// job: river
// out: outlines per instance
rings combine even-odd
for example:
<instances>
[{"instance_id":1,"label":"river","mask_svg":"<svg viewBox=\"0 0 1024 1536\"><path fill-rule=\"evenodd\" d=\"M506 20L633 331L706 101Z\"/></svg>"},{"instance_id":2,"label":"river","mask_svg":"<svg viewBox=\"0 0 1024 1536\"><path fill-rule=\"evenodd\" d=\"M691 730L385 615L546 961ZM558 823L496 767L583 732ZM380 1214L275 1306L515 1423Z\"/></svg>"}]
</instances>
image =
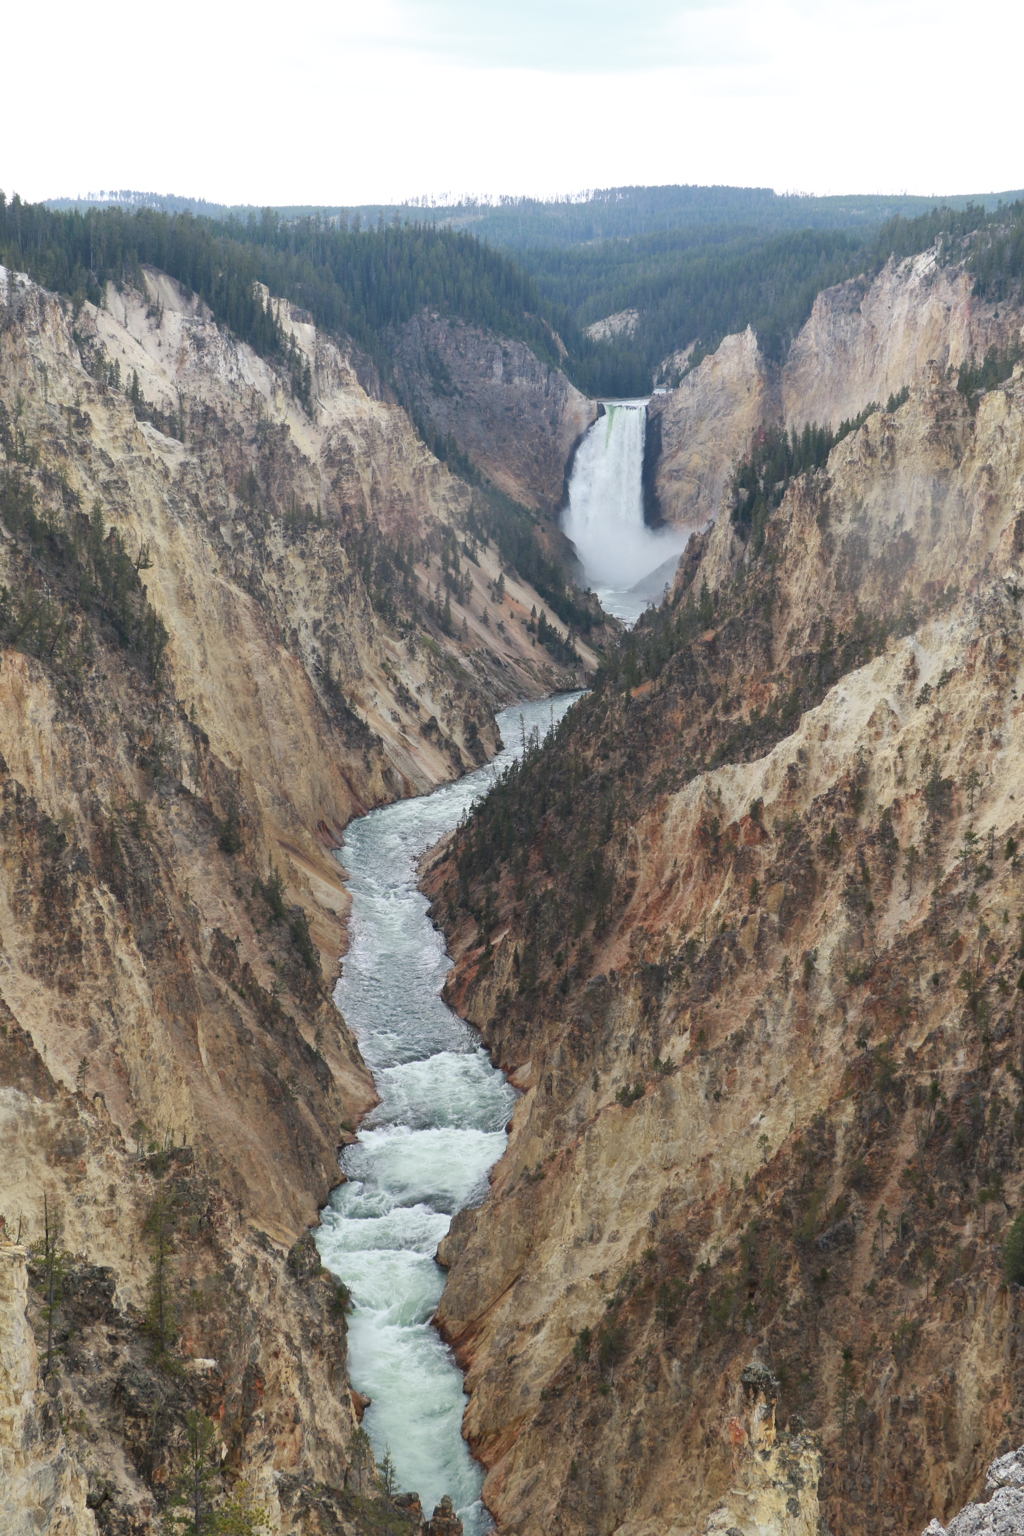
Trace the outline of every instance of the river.
<instances>
[{"instance_id":1,"label":"river","mask_svg":"<svg viewBox=\"0 0 1024 1536\"><path fill-rule=\"evenodd\" d=\"M451 830L520 752L533 731L545 735L580 694L571 694L508 708L497 717L505 747L490 764L425 796L396 802L348 825L342 857L351 890L350 945L334 995L374 1076L381 1102L362 1124L357 1142L345 1150L340 1164L347 1180L333 1192L316 1235L323 1264L350 1288L354 1304L349 1319L349 1375L355 1389L372 1399L363 1422L379 1462L389 1448L401 1488L418 1491L427 1514L445 1492L451 1495L468 1536L480 1536L492 1523L479 1497L483 1474L460 1434L465 1401L460 1370L431 1324L445 1278L433 1255L455 1212L484 1198L489 1170L505 1149L505 1130L516 1094L489 1060L476 1032L443 1004L440 993L451 962L427 915L428 903L416 886L416 863L425 850Z\"/></svg>"}]
</instances>

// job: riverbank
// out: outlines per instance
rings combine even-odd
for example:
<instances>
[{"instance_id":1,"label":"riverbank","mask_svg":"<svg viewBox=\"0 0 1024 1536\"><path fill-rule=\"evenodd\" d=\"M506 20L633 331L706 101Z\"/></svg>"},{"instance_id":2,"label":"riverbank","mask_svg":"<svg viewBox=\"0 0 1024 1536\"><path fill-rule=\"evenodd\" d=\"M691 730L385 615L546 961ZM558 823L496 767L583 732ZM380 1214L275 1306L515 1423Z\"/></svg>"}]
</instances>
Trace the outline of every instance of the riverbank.
<instances>
[{"instance_id":1,"label":"riverbank","mask_svg":"<svg viewBox=\"0 0 1024 1536\"><path fill-rule=\"evenodd\" d=\"M460 1431L464 1402L461 1373L431 1323L445 1280L434 1255L456 1212L484 1198L490 1169L504 1151L515 1092L491 1063L477 1033L442 1002L440 994L451 963L417 883L417 865L425 851L452 830L532 739L555 726L578 693L510 707L497 716L504 747L489 764L427 795L394 803L349 824L342 853L351 895L350 942L334 996L374 1077L380 1101L363 1121L355 1144L345 1149L340 1162L346 1180L332 1195L315 1236L323 1263L350 1291L349 1370L354 1388L371 1400L362 1422L379 1461L390 1451L400 1485L419 1493L425 1509L451 1494L467 1536L480 1536L491 1520L479 1499L482 1471L471 1458Z\"/></svg>"}]
</instances>

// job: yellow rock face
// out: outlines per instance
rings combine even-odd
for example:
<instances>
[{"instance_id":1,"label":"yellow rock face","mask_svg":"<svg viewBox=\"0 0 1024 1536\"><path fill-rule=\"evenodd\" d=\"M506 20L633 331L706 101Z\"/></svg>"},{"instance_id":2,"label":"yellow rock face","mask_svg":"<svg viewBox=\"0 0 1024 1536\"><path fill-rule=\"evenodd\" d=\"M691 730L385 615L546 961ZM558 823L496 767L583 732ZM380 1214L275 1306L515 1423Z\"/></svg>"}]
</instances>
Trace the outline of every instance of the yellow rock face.
<instances>
[{"instance_id":1,"label":"yellow rock face","mask_svg":"<svg viewBox=\"0 0 1024 1536\"><path fill-rule=\"evenodd\" d=\"M495 898L502 940L484 968L473 922L453 922L450 991L524 1090L488 1201L457 1217L439 1255L450 1268L439 1318L468 1370L467 1436L489 1468L485 1497L510 1532L814 1532L820 1514L832 1532L917 1531L959 1507L1002 1440L1020 1441L1006 1362L1018 1304L1002 1283L1002 1243L1024 1181L1017 1136L1021 799L1024 385L1020 371L971 411L937 364L923 369L898 412L877 414L833 451L826 470L794 483L772 521L762 558L712 534L686 580L692 598L707 581L714 617L706 629L677 601L674 661L628 690L595 692L543 771L559 786L572 765L573 809L553 798L542 836ZM612 884L600 929L585 906L572 926L575 845L600 851ZM743 1377L754 1359L780 1375L777 1440L743 1415ZM429 877L442 911L455 886L442 860ZM838 658L869 620L872 639L852 663ZM797 695L787 727L773 711ZM550 849L568 849L565 876Z\"/></svg>"},{"instance_id":2,"label":"yellow rock face","mask_svg":"<svg viewBox=\"0 0 1024 1536\"><path fill-rule=\"evenodd\" d=\"M511 576L498 595L499 552L489 543L466 555L463 519L475 494L431 457L400 408L383 400L370 365L320 336L299 312L274 304L314 382L309 411L292 395L287 376L229 337L165 276L147 271L142 292L108 290L104 308L77 310L14 274L0 273L0 611L9 643L0 653L0 1229L38 1245L46 1209L58 1208L75 1286L62 1314L72 1337L44 1426L35 1357L45 1304L37 1275L26 1293L26 1253L0 1247L3 1276L3 1529L91 1532L104 1486L142 1530L157 1529L153 1488L175 1473L186 1408L197 1401L217 1422L239 1472L256 1481L275 1530L307 1529L300 1490L281 1505L272 1473L368 1488L345 1376L345 1319L313 1253L297 1243L339 1176L336 1154L374 1098L372 1080L329 994L344 947L348 897L338 851L349 818L402 795L425 791L495 752L494 708L571 683L597 660L587 651L578 673L556 666L524 627L540 596ZM167 633L160 678L85 584L68 594L93 526L131 557L130 603ZM173 1205L175 1377L152 1363L153 1212L164 1199ZM376 559L401 547L409 589L445 604L443 561L462 559L448 633L407 624L385 597Z\"/></svg>"},{"instance_id":3,"label":"yellow rock face","mask_svg":"<svg viewBox=\"0 0 1024 1536\"><path fill-rule=\"evenodd\" d=\"M765 361L753 330L727 338L668 394L654 397L649 408L653 488L659 512L668 521L695 531L716 523L704 569L709 578L727 566L732 531L722 516L737 463L746 455L757 429L768 422L799 431L809 422L836 428L872 403L884 406L892 396L925 377L930 366L944 371L1013 341L1021 325L1012 307L987 304L973 297L970 274L941 265L935 249L896 263L892 259L874 279L857 278L820 292L782 367Z\"/></svg>"},{"instance_id":4,"label":"yellow rock face","mask_svg":"<svg viewBox=\"0 0 1024 1536\"><path fill-rule=\"evenodd\" d=\"M657 447L654 487L660 513L668 522L697 531L716 519L724 504L736 463L744 456L759 425L775 418L777 392L752 330L725 339L714 354L704 358L698 367L684 377L678 388L669 394L654 397L648 410L652 451Z\"/></svg>"}]
</instances>

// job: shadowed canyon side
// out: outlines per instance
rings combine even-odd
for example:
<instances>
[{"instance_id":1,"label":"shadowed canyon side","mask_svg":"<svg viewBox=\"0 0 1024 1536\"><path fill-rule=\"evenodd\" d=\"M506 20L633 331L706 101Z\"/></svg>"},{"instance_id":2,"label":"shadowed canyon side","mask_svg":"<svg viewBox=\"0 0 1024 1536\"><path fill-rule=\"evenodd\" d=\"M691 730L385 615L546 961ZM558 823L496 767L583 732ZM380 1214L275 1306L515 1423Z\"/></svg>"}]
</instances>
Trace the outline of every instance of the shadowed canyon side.
<instances>
[{"instance_id":1,"label":"shadowed canyon side","mask_svg":"<svg viewBox=\"0 0 1024 1536\"><path fill-rule=\"evenodd\" d=\"M96 305L70 303L0 268L0 1160L0 1265L4 1430L0 1524L14 1536L34 1529L127 1536L156 1532L185 1448L186 1413L197 1409L220 1425L228 1489L251 1490L276 1531L365 1530L376 1475L347 1391L345 1305L323 1272L307 1229L338 1177L337 1149L375 1098L372 1082L331 993L349 900L334 853L352 815L452 779L496 751L495 708L581 681L597 658L553 613L542 633L530 614L545 605L487 538L487 505L429 454L401 409L383 399L365 360L317 332L302 313L273 302L291 351L271 365L215 325L203 305L153 269Z\"/></svg>"},{"instance_id":2,"label":"shadowed canyon side","mask_svg":"<svg viewBox=\"0 0 1024 1536\"><path fill-rule=\"evenodd\" d=\"M878 410L833 448L827 463L794 479L757 539L728 516L685 557L669 604L644 618L552 740L479 808L430 868L427 885L456 963L446 995L481 1028L495 1060L523 1091L487 1202L456 1217L440 1255L450 1269L438 1316L468 1374L467 1436L489 1470L483 1494L504 1529L518 1533L809 1532L918 1534L933 1516L944 1523L982 1485L986 1461L1021 1442L1020 1288L1004 1283L1003 1250L1024 1181L1020 973L1024 538L1024 375L1019 363L1006 383L970 398L933 362L895 411ZM1014 339L1020 313L999 317Z\"/></svg>"},{"instance_id":3,"label":"shadowed canyon side","mask_svg":"<svg viewBox=\"0 0 1024 1536\"><path fill-rule=\"evenodd\" d=\"M597 415L597 404L580 394L560 371L540 361L525 344L489 334L463 322L423 313L402 327L395 349L397 375L415 420L423 423L428 439L451 444L497 487L525 507L554 513L562 498L566 466L575 444Z\"/></svg>"}]
</instances>

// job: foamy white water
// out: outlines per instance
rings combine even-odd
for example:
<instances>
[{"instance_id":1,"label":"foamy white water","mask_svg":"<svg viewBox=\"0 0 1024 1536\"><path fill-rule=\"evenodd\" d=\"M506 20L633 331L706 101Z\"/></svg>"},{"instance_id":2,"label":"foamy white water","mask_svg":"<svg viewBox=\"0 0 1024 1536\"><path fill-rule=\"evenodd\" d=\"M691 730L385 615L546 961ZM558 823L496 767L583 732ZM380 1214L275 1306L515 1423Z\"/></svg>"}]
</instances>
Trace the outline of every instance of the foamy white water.
<instances>
[{"instance_id":1,"label":"foamy white water","mask_svg":"<svg viewBox=\"0 0 1024 1536\"><path fill-rule=\"evenodd\" d=\"M642 479L647 399L605 403L605 413L591 426L576 452L562 527L573 543L587 580L608 612L632 625L650 602L659 600L664 587L671 581L674 565L667 565L664 580L653 594L645 581L657 568L679 557L690 535L673 528L651 529L644 521Z\"/></svg>"},{"instance_id":2,"label":"foamy white water","mask_svg":"<svg viewBox=\"0 0 1024 1536\"><path fill-rule=\"evenodd\" d=\"M478 1536L492 1525L480 1498L482 1472L460 1435L464 1398L461 1373L431 1323L445 1278L433 1255L455 1212L486 1194L488 1170L501 1154L515 1093L491 1064L474 1031L446 1007L439 995L451 962L426 915L428 903L416 887L415 864L421 854L454 826L519 752L534 729L542 735L561 718L578 693L511 708L497 717L506 747L489 765L427 796L395 803L348 825L343 855L351 889L350 947L334 997L359 1042L382 1098L340 1164L348 1180L333 1193L316 1235L322 1261L352 1291L354 1306L349 1322L349 1374L355 1388L373 1400L363 1420L379 1461L389 1447L402 1489L418 1491L428 1514L446 1492L452 1497L468 1536Z\"/></svg>"}]
</instances>

